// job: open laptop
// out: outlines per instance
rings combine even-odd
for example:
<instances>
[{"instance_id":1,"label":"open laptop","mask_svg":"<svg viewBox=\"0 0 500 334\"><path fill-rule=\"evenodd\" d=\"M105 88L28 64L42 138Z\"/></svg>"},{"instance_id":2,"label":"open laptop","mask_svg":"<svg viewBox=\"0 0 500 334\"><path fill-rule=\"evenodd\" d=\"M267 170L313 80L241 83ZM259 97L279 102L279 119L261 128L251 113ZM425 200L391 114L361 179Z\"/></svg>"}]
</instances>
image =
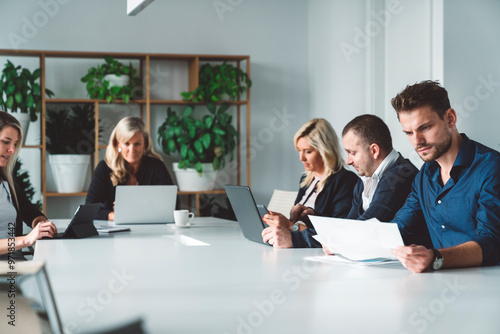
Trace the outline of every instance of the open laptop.
<instances>
[{"instance_id":1,"label":"open laptop","mask_svg":"<svg viewBox=\"0 0 500 334\"><path fill-rule=\"evenodd\" d=\"M260 210L256 204L252 194L250 188L246 186L226 185L225 190L243 234L245 238L255 242L265 244L262 239L262 230L268 226L262 220L262 215L268 212L263 205Z\"/></svg>"},{"instance_id":2,"label":"open laptop","mask_svg":"<svg viewBox=\"0 0 500 334\"><path fill-rule=\"evenodd\" d=\"M46 237L42 238L47 240L56 239L76 239L99 235L94 225L93 221L101 205L102 204L97 203L93 204L80 205L77 209L74 215L65 231L56 234L51 238Z\"/></svg>"},{"instance_id":3,"label":"open laptop","mask_svg":"<svg viewBox=\"0 0 500 334\"><path fill-rule=\"evenodd\" d=\"M173 213L176 207L177 193L177 186L173 185L141 185L137 186L116 186L114 220L116 225L125 224L133 224L174 223Z\"/></svg>"}]
</instances>

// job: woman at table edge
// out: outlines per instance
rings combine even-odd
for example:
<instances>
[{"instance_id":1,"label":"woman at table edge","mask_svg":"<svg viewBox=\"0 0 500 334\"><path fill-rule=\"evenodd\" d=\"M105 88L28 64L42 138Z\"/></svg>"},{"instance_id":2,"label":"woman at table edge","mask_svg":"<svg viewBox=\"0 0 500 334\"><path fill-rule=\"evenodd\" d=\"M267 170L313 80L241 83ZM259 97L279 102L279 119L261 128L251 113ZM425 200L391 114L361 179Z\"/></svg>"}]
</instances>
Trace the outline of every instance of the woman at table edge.
<instances>
[{"instance_id":1,"label":"woman at table edge","mask_svg":"<svg viewBox=\"0 0 500 334\"><path fill-rule=\"evenodd\" d=\"M263 220L270 226L279 226L288 230L299 231L312 226L307 217L309 215L316 215L343 218L347 216L351 207L354 187L358 181L358 176L344 167L341 151L337 135L329 122L324 119L316 118L304 124L296 133L294 137L294 144L305 169L300 181L300 188L293 208L290 213L290 220L282 214L273 212L264 216ZM266 229L263 233L263 240L273 244L273 233L268 233L273 229Z\"/></svg>"},{"instance_id":2,"label":"woman at table edge","mask_svg":"<svg viewBox=\"0 0 500 334\"><path fill-rule=\"evenodd\" d=\"M155 152L152 146L151 138L140 118L129 116L120 120L112 131L106 151L105 159L99 163L95 170L87 193L86 204L95 203L103 203L95 219L114 220L114 206L116 185L173 185L173 181L164 164L160 155Z\"/></svg>"},{"instance_id":3,"label":"woman at table edge","mask_svg":"<svg viewBox=\"0 0 500 334\"><path fill-rule=\"evenodd\" d=\"M8 113L0 110L0 220L0 260L12 259L21 260L25 260L20 251L23 248L32 246L37 240L43 237L52 237L57 231L55 225L46 218L27 198L24 191L14 181L13 171L22 141L23 135L20 124L16 118ZM27 235L23 236L22 222L24 222L33 229Z\"/></svg>"}]
</instances>

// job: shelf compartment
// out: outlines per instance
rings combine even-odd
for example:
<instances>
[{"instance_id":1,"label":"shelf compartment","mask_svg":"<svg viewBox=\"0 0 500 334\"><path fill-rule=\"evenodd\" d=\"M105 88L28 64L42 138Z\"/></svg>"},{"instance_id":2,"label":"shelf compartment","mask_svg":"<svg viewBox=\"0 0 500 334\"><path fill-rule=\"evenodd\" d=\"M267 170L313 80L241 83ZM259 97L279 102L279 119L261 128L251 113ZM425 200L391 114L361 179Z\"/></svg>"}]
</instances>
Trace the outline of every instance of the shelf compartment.
<instances>
[{"instance_id":1,"label":"shelf compartment","mask_svg":"<svg viewBox=\"0 0 500 334\"><path fill-rule=\"evenodd\" d=\"M23 145L22 148L33 148L40 149L44 146L40 145Z\"/></svg>"},{"instance_id":2,"label":"shelf compartment","mask_svg":"<svg viewBox=\"0 0 500 334\"><path fill-rule=\"evenodd\" d=\"M195 209L196 213L195 213L197 217L200 217L200 195L207 194L225 194L225 190L223 189L216 189L218 190L204 191L177 191L178 195L187 195L189 199L189 205L191 205L191 196L194 195L195 197ZM191 207L189 209L191 212Z\"/></svg>"},{"instance_id":3,"label":"shelf compartment","mask_svg":"<svg viewBox=\"0 0 500 334\"><path fill-rule=\"evenodd\" d=\"M48 192L45 195L48 197L59 197L76 196L86 196L87 192L68 193L66 193Z\"/></svg>"}]
</instances>

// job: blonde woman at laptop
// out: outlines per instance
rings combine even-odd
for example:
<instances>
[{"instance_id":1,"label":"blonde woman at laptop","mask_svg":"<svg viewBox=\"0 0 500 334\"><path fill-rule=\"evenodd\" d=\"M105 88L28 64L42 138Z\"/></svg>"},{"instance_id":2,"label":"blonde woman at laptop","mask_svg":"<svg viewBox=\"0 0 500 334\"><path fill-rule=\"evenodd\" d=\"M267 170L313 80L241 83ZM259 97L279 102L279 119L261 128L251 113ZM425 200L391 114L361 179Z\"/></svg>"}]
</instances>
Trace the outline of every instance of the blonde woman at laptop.
<instances>
[{"instance_id":1,"label":"blonde woman at laptop","mask_svg":"<svg viewBox=\"0 0 500 334\"><path fill-rule=\"evenodd\" d=\"M16 118L4 111L0 111L0 260L5 260L9 259L18 260L24 259L20 249L31 246L39 239L43 237L50 237L57 232L56 227L27 199L23 189L19 188L15 183L13 177L13 170L19 151L23 136L20 125ZM22 237L22 223L23 221L33 229L28 235Z\"/></svg>"},{"instance_id":2,"label":"blonde woman at laptop","mask_svg":"<svg viewBox=\"0 0 500 334\"><path fill-rule=\"evenodd\" d=\"M275 247L284 248L293 247L292 232L296 232L312 226L307 215L317 215L341 218L346 217L351 208L354 188L358 180L357 175L345 169L337 135L329 122L324 119L313 119L302 126L294 136L294 144L305 170L300 180L300 189L293 208L290 213L290 219L279 213L271 213L263 216L263 220L271 227L265 228L262 234L264 242L268 242Z\"/></svg>"},{"instance_id":3,"label":"blonde woman at laptop","mask_svg":"<svg viewBox=\"0 0 500 334\"><path fill-rule=\"evenodd\" d=\"M173 182L160 156L153 150L151 138L142 120L136 117L126 117L118 122L111 134L106 151L105 159L99 163L94 172L86 199L86 204L97 203L103 203L95 219L114 220L114 211L115 191L117 185L173 185Z\"/></svg>"}]
</instances>

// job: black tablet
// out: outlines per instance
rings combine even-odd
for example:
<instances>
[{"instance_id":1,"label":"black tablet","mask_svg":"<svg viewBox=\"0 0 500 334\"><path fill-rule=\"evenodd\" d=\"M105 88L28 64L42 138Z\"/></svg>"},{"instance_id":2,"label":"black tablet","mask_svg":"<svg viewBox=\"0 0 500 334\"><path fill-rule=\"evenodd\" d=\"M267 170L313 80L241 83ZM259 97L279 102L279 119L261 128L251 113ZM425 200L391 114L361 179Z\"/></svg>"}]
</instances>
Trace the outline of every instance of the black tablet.
<instances>
[{"instance_id":1,"label":"black tablet","mask_svg":"<svg viewBox=\"0 0 500 334\"><path fill-rule=\"evenodd\" d=\"M93 204L80 205L77 209L70 223L64 232L56 234L51 238L46 237L41 239L47 240L52 239L76 239L99 235L93 223L94 218L96 215L101 205L102 204L97 203Z\"/></svg>"}]
</instances>

